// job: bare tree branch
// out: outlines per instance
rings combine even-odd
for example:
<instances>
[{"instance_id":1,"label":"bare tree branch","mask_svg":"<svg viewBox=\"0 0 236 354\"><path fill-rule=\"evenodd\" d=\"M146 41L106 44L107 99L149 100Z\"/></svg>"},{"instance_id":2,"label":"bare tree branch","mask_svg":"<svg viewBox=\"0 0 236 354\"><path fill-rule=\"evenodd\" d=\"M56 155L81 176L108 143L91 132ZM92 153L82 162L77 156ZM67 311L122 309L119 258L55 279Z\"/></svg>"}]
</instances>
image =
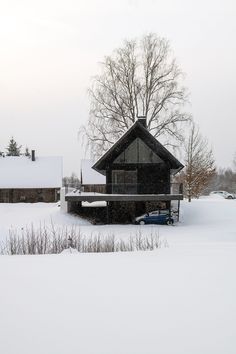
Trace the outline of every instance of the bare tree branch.
<instances>
[{"instance_id":1,"label":"bare tree branch","mask_svg":"<svg viewBox=\"0 0 236 354\"><path fill-rule=\"evenodd\" d=\"M173 145L183 140L181 125L189 121L191 116L181 111L187 100L187 96L186 89L180 85L183 75L172 55L168 41L153 34L146 35L139 41L125 41L123 47L115 50L111 56L106 57L102 65L102 73L93 79L93 84L89 92L91 103L88 125L83 131L85 132L93 152L98 156L102 154L134 123L138 116L142 115L146 116L148 129L153 133L155 137L162 137L168 143Z\"/></svg>"},{"instance_id":2,"label":"bare tree branch","mask_svg":"<svg viewBox=\"0 0 236 354\"><path fill-rule=\"evenodd\" d=\"M181 182L184 182L186 196L190 202L192 197L199 197L199 196L209 183L215 174L215 163L212 151L208 146L208 142L206 138L203 138L195 124L192 125L190 132L189 137L185 144L185 154L186 152L185 162L186 166L184 172L180 176Z\"/></svg>"}]
</instances>

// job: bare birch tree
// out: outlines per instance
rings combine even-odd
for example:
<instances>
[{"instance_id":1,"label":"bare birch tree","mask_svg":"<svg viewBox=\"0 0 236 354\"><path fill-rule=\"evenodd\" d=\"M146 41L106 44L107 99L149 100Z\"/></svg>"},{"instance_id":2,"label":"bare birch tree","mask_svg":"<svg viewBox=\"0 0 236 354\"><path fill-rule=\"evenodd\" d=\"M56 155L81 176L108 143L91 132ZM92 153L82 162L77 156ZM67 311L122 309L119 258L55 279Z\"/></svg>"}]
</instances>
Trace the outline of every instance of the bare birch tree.
<instances>
[{"instance_id":1,"label":"bare birch tree","mask_svg":"<svg viewBox=\"0 0 236 354\"><path fill-rule=\"evenodd\" d=\"M115 50L111 56L105 57L105 61L101 64L102 68L101 74L94 77L93 83L89 92L91 104L88 125L84 130L86 134L94 155L100 155L108 149L136 120L138 116L145 116L147 119L147 127L156 138L162 136L163 143L176 145L176 141L180 142L183 138L183 133L181 130L181 123L188 121L190 119L190 115L182 111L183 107L187 100L186 89L179 84L184 76L172 55L168 41L153 34L145 35L140 41L125 41L123 47Z\"/></svg>"},{"instance_id":2,"label":"bare birch tree","mask_svg":"<svg viewBox=\"0 0 236 354\"><path fill-rule=\"evenodd\" d=\"M212 151L209 147L207 139L201 136L199 129L193 122L190 132L189 136L185 144L185 154L186 152L185 165L186 165L185 170L182 175L182 179L184 183L185 189L186 194L189 202L191 202L192 197L198 197L201 193L206 187L211 180L215 173L215 163Z\"/></svg>"}]
</instances>

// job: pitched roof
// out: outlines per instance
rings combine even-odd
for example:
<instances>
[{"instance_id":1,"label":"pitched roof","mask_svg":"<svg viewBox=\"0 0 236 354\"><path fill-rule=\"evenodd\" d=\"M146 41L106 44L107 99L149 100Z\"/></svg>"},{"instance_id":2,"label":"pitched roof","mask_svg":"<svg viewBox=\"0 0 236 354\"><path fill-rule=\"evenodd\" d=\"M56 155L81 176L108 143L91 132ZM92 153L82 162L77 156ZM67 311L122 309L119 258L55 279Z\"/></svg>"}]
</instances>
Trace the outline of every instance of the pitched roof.
<instances>
[{"instance_id":1,"label":"pitched roof","mask_svg":"<svg viewBox=\"0 0 236 354\"><path fill-rule=\"evenodd\" d=\"M8 156L4 157L0 157L0 188L60 188L62 184L62 157L36 157L36 160L34 161L27 157L23 156L17 157Z\"/></svg>"},{"instance_id":2,"label":"pitched roof","mask_svg":"<svg viewBox=\"0 0 236 354\"><path fill-rule=\"evenodd\" d=\"M169 163L172 173L176 173L184 167L157 139L137 120L125 134L103 155L92 167L93 168L100 173L105 174L106 169L107 165L111 164L114 160L117 157L125 150L134 139L138 137L142 139L148 147L164 161Z\"/></svg>"}]
</instances>

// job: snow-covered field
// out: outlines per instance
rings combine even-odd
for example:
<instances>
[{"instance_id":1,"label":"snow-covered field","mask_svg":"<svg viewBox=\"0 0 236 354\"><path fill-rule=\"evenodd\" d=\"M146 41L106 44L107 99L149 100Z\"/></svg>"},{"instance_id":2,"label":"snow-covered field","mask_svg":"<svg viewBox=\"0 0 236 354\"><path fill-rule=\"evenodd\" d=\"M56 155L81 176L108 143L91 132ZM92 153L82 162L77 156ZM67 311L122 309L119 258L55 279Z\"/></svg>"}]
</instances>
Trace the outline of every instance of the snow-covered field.
<instances>
[{"instance_id":1,"label":"snow-covered field","mask_svg":"<svg viewBox=\"0 0 236 354\"><path fill-rule=\"evenodd\" d=\"M236 200L229 200L204 198L190 203L182 203L181 222L175 226L154 226L116 225L92 226L87 222L73 216L61 213L56 204L0 204L0 237L4 240L10 227L21 229L27 225L52 222L56 225L77 224L84 233L99 232L108 234L112 232L119 237L126 237L140 229L147 234L157 229L161 238L166 239L170 247L151 252L118 253L106 254L71 254L40 256L0 256L0 353L7 354L182 354L236 354L236 348Z\"/></svg>"}]
</instances>

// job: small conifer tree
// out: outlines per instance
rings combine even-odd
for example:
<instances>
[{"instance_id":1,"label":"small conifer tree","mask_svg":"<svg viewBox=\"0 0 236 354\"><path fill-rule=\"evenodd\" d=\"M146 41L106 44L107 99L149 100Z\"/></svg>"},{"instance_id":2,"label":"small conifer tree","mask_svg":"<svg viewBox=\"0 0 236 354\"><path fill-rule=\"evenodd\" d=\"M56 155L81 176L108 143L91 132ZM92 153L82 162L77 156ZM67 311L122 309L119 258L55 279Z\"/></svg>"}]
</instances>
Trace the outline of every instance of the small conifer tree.
<instances>
[{"instance_id":1,"label":"small conifer tree","mask_svg":"<svg viewBox=\"0 0 236 354\"><path fill-rule=\"evenodd\" d=\"M21 146L18 145L16 141L15 141L13 137L10 140L8 147L6 148L7 154L7 156L20 156L21 152Z\"/></svg>"}]
</instances>

